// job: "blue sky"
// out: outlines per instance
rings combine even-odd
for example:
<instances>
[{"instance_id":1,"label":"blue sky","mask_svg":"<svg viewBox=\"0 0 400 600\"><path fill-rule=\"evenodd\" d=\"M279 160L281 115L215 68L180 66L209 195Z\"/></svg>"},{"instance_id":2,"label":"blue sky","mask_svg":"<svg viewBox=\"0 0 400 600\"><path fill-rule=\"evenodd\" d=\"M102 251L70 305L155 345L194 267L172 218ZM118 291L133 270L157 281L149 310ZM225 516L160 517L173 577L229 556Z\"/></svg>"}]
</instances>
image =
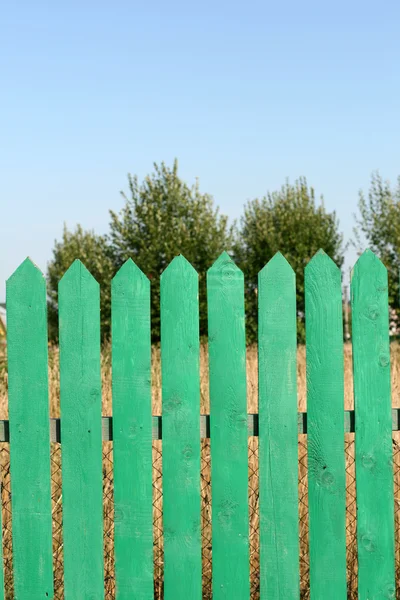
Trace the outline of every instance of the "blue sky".
<instances>
[{"instance_id":1,"label":"blue sky","mask_svg":"<svg viewBox=\"0 0 400 600\"><path fill-rule=\"evenodd\" d=\"M1 167L0 190L0 300L4 300L4 281L28 254L45 271L55 239L60 237L64 221L71 228L76 224L105 233L109 221L108 210L122 207L119 191L127 188L127 172L136 173L141 178L151 171L153 162L179 160L182 177L191 183L198 176L202 190L212 194L223 212L237 219L245 202L304 174L318 193L324 193L327 209L336 209L347 240L351 235L359 188L367 188L371 172L376 169L393 182L400 173L399 154L400 41L398 33L400 3L396 1L296 1L266 2L204 1L200 3L177 1L164 2L98 1L54 3L40 1L7 3L2 7L0 39L0 163Z\"/></svg>"}]
</instances>

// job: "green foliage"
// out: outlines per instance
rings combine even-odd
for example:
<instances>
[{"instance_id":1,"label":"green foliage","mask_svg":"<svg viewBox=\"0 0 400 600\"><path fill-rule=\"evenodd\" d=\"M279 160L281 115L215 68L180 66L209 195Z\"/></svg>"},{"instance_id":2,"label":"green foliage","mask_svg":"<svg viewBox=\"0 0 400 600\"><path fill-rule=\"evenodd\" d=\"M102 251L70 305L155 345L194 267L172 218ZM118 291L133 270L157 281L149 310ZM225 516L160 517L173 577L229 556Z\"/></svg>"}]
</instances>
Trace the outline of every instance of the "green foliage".
<instances>
[{"instance_id":1,"label":"green foliage","mask_svg":"<svg viewBox=\"0 0 400 600\"><path fill-rule=\"evenodd\" d=\"M139 185L137 177L129 175L129 196L123 195L125 204L120 213L111 212L110 232L108 236L99 236L78 226L76 230L71 232L64 228L62 239L56 242L53 251L53 258L48 267L49 309L50 339L56 341L58 337L57 318L58 292L58 282L74 260L79 257L101 286L101 320L102 336L105 340L110 334L111 292L110 284L114 273L130 257L151 280L152 288L151 305L152 337L155 342L160 336L160 275L176 255L183 254L199 273L200 331L203 336L207 333L205 276L207 270L222 251L231 249L233 244L233 228L228 226L228 217L219 214L211 196L200 192L198 184L189 187L178 177L178 166L176 161L171 169L164 164L154 166L154 172Z\"/></svg>"},{"instance_id":2,"label":"green foliage","mask_svg":"<svg viewBox=\"0 0 400 600\"><path fill-rule=\"evenodd\" d=\"M377 172L372 174L367 198L361 190L359 197L359 214L357 218L356 239L360 246L361 233L365 236L369 248L378 256L388 269L389 287L389 304L397 309L400 307L399 300L400 245L400 176L396 186L392 188L388 181L383 181L381 175Z\"/></svg>"},{"instance_id":3,"label":"green foliage","mask_svg":"<svg viewBox=\"0 0 400 600\"><path fill-rule=\"evenodd\" d=\"M160 338L160 275L176 255L182 254L199 273L200 334L205 335L207 331L206 314L206 293L205 276L207 270L223 250L230 250L233 242L233 229L228 226L228 217L219 214L218 208L214 208L213 198L207 194L202 194L197 183L192 187L188 187L178 176L178 165L176 160L171 169L163 163L154 165L154 171L140 185L136 176L129 176L130 195L125 197L125 205L120 213L111 212L110 233L109 237L115 268L120 267L129 256L151 280L151 301L152 335L154 341Z\"/></svg>"},{"instance_id":4,"label":"green foliage","mask_svg":"<svg viewBox=\"0 0 400 600\"><path fill-rule=\"evenodd\" d=\"M229 226L227 217L220 214L211 196L200 192L198 183L190 187L180 179L176 160L171 168L162 163L154 166L154 171L141 182L134 176L129 175L129 195L123 194L124 206L119 213L111 211L110 229L108 236L99 236L92 232L85 231L79 226L72 232L65 228L61 240L55 243L53 258L48 268L50 339L57 340L57 322L58 282L75 258L80 258L101 286L101 323L103 340L110 336L110 281L115 272L128 258L132 258L151 281L152 341L160 340L160 275L176 255L183 254L199 273L200 334L207 335L206 272L223 250L233 251L238 265L244 271L246 283L247 342L255 341L257 331L257 297L256 290L258 273L277 251L281 251L295 270L297 279L298 334L299 341L304 341L304 266L321 246L341 268L343 261L342 239L335 213L326 212L322 200L317 206L313 189L309 188L305 179L300 179L292 186L288 181L279 191L268 193L265 198L252 200L245 207L238 237L234 226Z\"/></svg>"},{"instance_id":5,"label":"green foliage","mask_svg":"<svg viewBox=\"0 0 400 600\"><path fill-rule=\"evenodd\" d=\"M49 338L53 341L58 341L58 283L75 259L80 259L98 282L100 284L101 330L103 339L108 337L110 330L111 298L110 285L114 270L110 249L106 238L89 231L84 231L80 225L73 231L69 231L65 226L61 241L56 241L53 251L53 257L48 266L47 276L48 280L48 291L49 301L48 305L49 321Z\"/></svg>"},{"instance_id":6,"label":"green foliage","mask_svg":"<svg viewBox=\"0 0 400 600\"><path fill-rule=\"evenodd\" d=\"M309 188L305 178L300 178L293 186L288 181L280 190L268 194L264 198L250 201L245 207L241 223L240 235L235 249L236 260L246 276L246 307L248 342L255 340L257 331L257 297L256 290L258 273L277 251L281 251L296 272L296 288L298 319L298 340L304 342L304 268L315 253L321 248L341 267L343 262L342 236L339 230L335 212L329 214L325 209L322 198L317 206L313 188Z\"/></svg>"}]
</instances>

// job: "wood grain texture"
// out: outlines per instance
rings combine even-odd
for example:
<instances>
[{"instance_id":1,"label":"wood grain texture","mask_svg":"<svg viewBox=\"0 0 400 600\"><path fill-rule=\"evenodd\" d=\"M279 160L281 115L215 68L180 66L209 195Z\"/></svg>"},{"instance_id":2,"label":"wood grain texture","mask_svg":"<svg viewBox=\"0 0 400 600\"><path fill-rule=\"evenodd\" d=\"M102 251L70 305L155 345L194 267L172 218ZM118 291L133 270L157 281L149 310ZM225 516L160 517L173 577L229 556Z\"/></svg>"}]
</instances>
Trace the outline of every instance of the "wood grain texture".
<instances>
[{"instance_id":1,"label":"wood grain texture","mask_svg":"<svg viewBox=\"0 0 400 600\"><path fill-rule=\"evenodd\" d=\"M13 566L15 595L18 600L32 600L38 598L53 598L51 497L49 408L48 387L47 317L46 300L46 282L41 272L27 258L7 282L7 341L8 363L10 448L11 471Z\"/></svg>"},{"instance_id":2,"label":"wood grain texture","mask_svg":"<svg viewBox=\"0 0 400 600\"><path fill-rule=\"evenodd\" d=\"M202 594L200 495L200 390L198 274L182 255L175 258L161 276L161 359L162 381L163 437L163 515L164 537L164 588L165 600L201 600Z\"/></svg>"},{"instance_id":3,"label":"wood grain texture","mask_svg":"<svg viewBox=\"0 0 400 600\"><path fill-rule=\"evenodd\" d=\"M112 367L114 490L114 520L115 524L114 539L116 589L116 600L150 600L154 596L153 570L152 464L151 362L150 313L150 281L131 260L127 260L112 281Z\"/></svg>"},{"instance_id":4,"label":"wood grain texture","mask_svg":"<svg viewBox=\"0 0 400 600\"><path fill-rule=\"evenodd\" d=\"M392 434L390 372L390 357L388 327L389 322L388 307L388 285L386 268L371 251L366 251L356 263L351 281L355 412L356 422L355 445L357 505L358 566L358 587L360 600L395 598L394 550L394 503L392 449Z\"/></svg>"},{"instance_id":5,"label":"wood grain texture","mask_svg":"<svg viewBox=\"0 0 400 600\"><path fill-rule=\"evenodd\" d=\"M246 398L246 362L243 273L238 269L227 253L223 253L209 270L207 276L208 304L211 434L212 527L212 545L213 549L212 576L213 596L214 600L238 598L245 600L249 598L249 562L248 469L247 413Z\"/></svg>"},{"instance_id":6,"label":"wood grain texture","mask_svg":"<svg viewBox=\"0 0 400 600\"><path fill-rule=\"evenodd\" d=\"M62 460L64 580L65 600L101 600L104 596L103 553L102 459L100 344L100 323L99 286L80 261L75 261L60 281L59 288L60 379Z\"/></svg>"},{"instance_id":7,"label":"wood grain texture","mask_svg":"<svg viewBox=\"0 0 400 600\"><path fill-rule=\"evenodd\" d=\"M324 252L319 251L305 268L306 329L308 436L308 477L310 556L310 591L312 600L343 600L347 599L346 578L345 491L344 429L344 367L341 280L340 270Z\"/></svg>"},{"instance_id":8,"label":"wood grain texture","mask_svg":"<svg viewBox=\"0 0 400 600\"><path fill-rule=\"evenodd\" d=\"M299 600L299 535L298 512L298 441L296 367L296 299L295 276L292 268L279 252L261 271L258 278L258 333L259 429L259 503L260 525L260 600Z\"/></svg>"}]
</instances>

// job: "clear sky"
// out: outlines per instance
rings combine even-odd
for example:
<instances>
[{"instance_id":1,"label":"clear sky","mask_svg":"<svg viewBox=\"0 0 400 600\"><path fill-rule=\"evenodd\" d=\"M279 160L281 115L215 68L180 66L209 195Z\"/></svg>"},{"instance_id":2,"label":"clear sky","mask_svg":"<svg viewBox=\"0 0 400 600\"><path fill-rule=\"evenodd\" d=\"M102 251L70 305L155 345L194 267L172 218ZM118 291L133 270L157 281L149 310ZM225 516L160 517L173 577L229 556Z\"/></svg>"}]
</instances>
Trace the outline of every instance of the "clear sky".
<instances>
[{"instance_id":1,"label":"clear sky","mask_svg":"<svg viewBox=\"0 0 400 600\"><path fill-rule=\"evenodd\" d=\"M237 219L245 202L302 175L325 197L327 209L336 209L347 240L351 236L359 188L367 188L372 169L394 182L400 172L399 153L400 127L400 44L399 37L400 5L399 1L338 0L334 2L282 0L278 2L221 0L194 2L175 0L167 2L76 0L60 3L22 0L3 4L0 21L0 205L0 301L4 299L4 281L28 254L45 271L55 239L60 237L64 221L71 228L78 223L102 233L108 229L108 210L122 207L119 191L127 188L127 172L137 173L141 179L152 169L153 162L179 160L182 177L191 183L198 176L202 190L212 194L222 211Z\"/></svg>"}]
</instances>

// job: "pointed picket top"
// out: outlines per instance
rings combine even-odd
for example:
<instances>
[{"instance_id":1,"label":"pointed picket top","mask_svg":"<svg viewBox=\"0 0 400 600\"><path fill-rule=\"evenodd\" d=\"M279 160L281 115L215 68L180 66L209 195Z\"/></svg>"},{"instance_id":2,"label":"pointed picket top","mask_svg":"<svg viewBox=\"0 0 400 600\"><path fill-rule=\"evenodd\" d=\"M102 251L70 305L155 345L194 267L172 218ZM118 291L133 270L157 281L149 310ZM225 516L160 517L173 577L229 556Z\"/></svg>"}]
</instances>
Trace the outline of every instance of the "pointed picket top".
<instances>
[{"instance_id":1,"label":"pointed picket top","mask_svg":"<svg viewBox=\"0 0 400 600\"><path fill-rule=\"evenodd\" d=\"M361 275L361 274L370 276L369 278L380 276L386 279L387 277L387 269L380 259L377 256L374 252L367 248L361 255L358 259L353 268L351 274L351 281Z\"/></svg>"},{"instance_id":2,"label":"pointed picket top","mask_svg":"<svg viewBox=\"0 0 400 600\"><path fill-rule=\"evenodd\" d=\"M340 269L336 264L323 250L319 250L313 257L307 265L304 272L305 296L306 322L314 311L318 311L321 300L323 305L337 302L341 302L341 297L342 293L341 288L342 274Z\"/></svg>"},{"instance_id":3,"label":"pointed picket top","mask_svg":"<svg viewBox=\"0 0 400 600\"><path fill-rule=\"evenodd\" d=\"M86 285L94 285L99 287L98 283L85 266L79 259L76 259L64 274L59 283L59 289L60 289L72 281L79 281L85 282Z\"/></svg>"},{"instance_id":4,"label":"pointed picket top","mask_svg":"<svg viewBox=\"0 0 400 600\"><path fill-rule=\"evenodd\" d=\"M173 258L173 259L166 268L161 275L161 280L166 279L176 273L191 275L198 277L198 273L187 259L181 254L179 255Z\"/></svg>"},{"instance_id":5,"label":"pointed picket top","mask_svg":"<svg viewBox=\"0 0 400 600\"><path fill-rule=\"evenodd\" d=\"M135 306L139 307L144 300L149 306L150 300L150 280L135 263L130 257L120 268L114 276L111 282L112 314L117 315L117 304L125 305L125 309L130 315Z\"/></svg>"},{"instance_id":6,"label":"pointed picket top","mask_svg":"<svg viewBox=\"0 0 400 600\"><path fill-rule=\"evenodd\" d=\"M229 278L234 274L239 274L243 277L243 273L241 270L236 264L227 251L223 251L221 254L213 264L208 270L208 274L216 274L220 273L224 275L224 277Z\"/></svg>"},{"instance_id":7,"label":"pointed picket top","mask_svg":"<svg viewBox=\"0 0 400 600\"><path fill-rule=\"evenodd\" d=\"M122 280L142 280L150 283L149 279L130 257L128 258L119 269L114 276L112 280L113 283L116 283Z\"/></svg>"},{"instance_id":8,"label":"pointed picket top","mask_svg":"<svg viewBox=\"0 0 400 600\"><path fill-rule=\"evenodd\" d=\"M323 249L319 249L314 255L308 263L305 268L305 273L308 270L320 269L321 268L330 269L333 271L340 271L340 269L337 265L332 259Z\"/></svg>"},{"instance_id":9,"label":"pointed picket top","mask_svg":"<svg viewBox=\"0 0 400 600\"><path fill-rule=\"evenodd\" d=\"M351 286L350 284L352 309L354 313L353 333L357 330L356 315L364 311L375 323L378 317L387 323L388 315L388 274L387 269L381 261L372 251L368 249L358 259L351 273ZM384 329L388 325L381 325Z\"/></svg>"},{"instance_id":10,"label":"pointed picket top","mask_svg":"<svg viewBox=\"0 0 400 600\"><path fill-rule=\"evenodd\" d=\"M294 275L294 270L290 264L281 252L277 252L266 264L260 271L258 275L260 281L261 281L272 276L275 276L279 274L287 274L288 277L290 273Z\"/></svg>"},{"instance_id":11,"label":"pointed picket top","mask_svg":"<svg viewBox=\"0 0 400 600\"><path fill-rule=\"evenodd\" d=\"M46 314L46 280L42 272L33 262L30 258L26 258L8 279L6 283L6 301L7 311L12 309L17 305L21 308L37 310L41 313Z\"/></svg>"},{"instance_id":12,"label":"pointed picket top","mask_svg":"<svg viewBox=\"0 0 400 600\"><path fill-rule=\"evenodd\" d=\"M17 280L23 279L27 278L27 277L45 282L45 278L42 272L36 264L28 257L17 267L17 268L13 273L7 280L7 285Z\"/></svg>"}]
</instances>

